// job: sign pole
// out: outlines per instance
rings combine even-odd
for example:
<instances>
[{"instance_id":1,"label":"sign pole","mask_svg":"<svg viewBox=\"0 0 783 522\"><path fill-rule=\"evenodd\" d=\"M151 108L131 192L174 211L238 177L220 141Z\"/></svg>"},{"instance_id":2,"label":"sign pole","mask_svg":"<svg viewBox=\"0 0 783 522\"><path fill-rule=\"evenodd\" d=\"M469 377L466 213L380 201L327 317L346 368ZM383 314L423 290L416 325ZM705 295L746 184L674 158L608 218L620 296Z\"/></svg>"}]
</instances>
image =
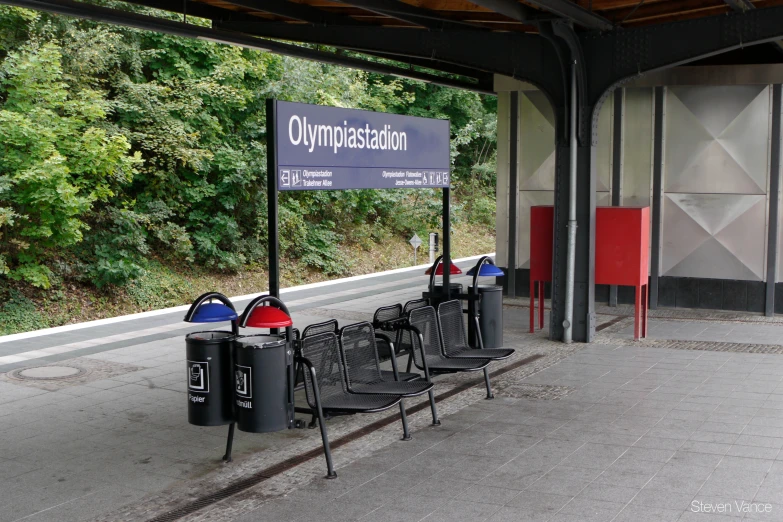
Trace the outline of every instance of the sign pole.
<instances>
[{"instance_id":1,"label":"sign pole","mask_svg":"<svg viewBox=\"0 0 783 522\"><path fill-rule=\"evenodd\" d=\"M450 233L450 188L444 186L443 191L443 272L442 282L443 280L443 294L446 301L450 293L450 274L451 270L450 247L451 240Z\"/></svg>"},{"instance_id":2,"label":"sign pole","mask_svg":"<svg viewBox=\"0 0 783 522\"><path fill-rule=\"evenodd\" d=\"M267 150L267 187L268 209L268 253L269 275L269 294L274 297L279 298L280 283L279 276L279 247L278 214L278 190L277 139L275 128L277 102L273 99L266 99L266 108Z\"/></svg>"}]
</instances>

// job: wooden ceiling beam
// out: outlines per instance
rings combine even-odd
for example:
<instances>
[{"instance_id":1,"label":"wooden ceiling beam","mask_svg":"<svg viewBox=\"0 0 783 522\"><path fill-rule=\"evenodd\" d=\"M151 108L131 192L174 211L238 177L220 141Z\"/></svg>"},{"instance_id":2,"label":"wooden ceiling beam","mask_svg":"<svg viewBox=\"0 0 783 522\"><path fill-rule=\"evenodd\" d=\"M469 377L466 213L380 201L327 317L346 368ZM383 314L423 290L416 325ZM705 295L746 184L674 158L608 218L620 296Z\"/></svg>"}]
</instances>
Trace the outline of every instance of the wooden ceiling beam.
<instances>
[{"instance_id":1,"label":"wooden ceiling beam","mask_svg":"<svg viewBox=\"0 0 783 522\"><path fill-rule=\"evenodd\" d=\"M710 8L724 8L726 7L721 0L680 0L674 4L670 2L659 2L648 5L646 3L636 9L633 7L615 10L605 13L608 18L618 25L623 19L627 23L634 21L638 21L687 13Z\"/></svg>"},{"instance_id":2,"label":"wooden ceiling beam","mask_svg":"<svg viewBox=\"0 0 783 522\"><path fill-rule=\"evenodd\" d=\"M332 13L303 4L296 3L285 0L222 0L225 2L234 5L243 7L255 11L259 11L276 15L317 25L354 25L360 23L350 17Z\"/></svg>"},{"instance_id":3,"label":"wooden ceiling beam","mask_svg":"<svg viewBox=\"0 0 783 522\"><path fill-rule=\"evenodd\" d=\"M613 24L605 18L589 10L583 8L570 0L526 0L526 3L535 7L563 18L576 24L591 29L607 31L613 29Z\"/></svg>"}]
</instances>

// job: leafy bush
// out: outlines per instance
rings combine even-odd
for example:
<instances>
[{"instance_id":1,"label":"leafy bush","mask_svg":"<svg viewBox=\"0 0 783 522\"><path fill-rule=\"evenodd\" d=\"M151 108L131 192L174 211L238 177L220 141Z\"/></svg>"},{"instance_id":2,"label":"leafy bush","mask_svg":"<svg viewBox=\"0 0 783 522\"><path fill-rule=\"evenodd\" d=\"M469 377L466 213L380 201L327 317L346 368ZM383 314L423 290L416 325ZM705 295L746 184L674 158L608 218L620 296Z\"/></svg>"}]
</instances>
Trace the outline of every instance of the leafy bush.
<instances>
[{"instance_id":1,"label":"leafy bush","mask_svg":"<svg viewBox=\"0 0 783 522\"><path fill-rule=\"evenodd\" d=\"M10 290L0 304L0 335L4 335L24 331L28 331L49 326L46 317L37 310L35 304L29 299L18 292Z\"/></svg>"}]
</instances>

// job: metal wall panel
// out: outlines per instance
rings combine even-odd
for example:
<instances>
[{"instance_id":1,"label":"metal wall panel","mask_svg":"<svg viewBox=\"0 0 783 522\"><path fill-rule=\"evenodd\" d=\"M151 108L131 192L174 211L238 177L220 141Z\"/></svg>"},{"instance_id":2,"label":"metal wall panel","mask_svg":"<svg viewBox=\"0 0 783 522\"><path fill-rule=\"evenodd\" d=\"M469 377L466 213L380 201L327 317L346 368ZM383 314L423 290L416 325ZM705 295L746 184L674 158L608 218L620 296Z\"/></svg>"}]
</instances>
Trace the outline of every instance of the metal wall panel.
<instances>
[{"instance_id":1,"label":"metal wall panel","mask_svg":"<svg viewBox=\"0 0 783 522\"><path fill-rule=\"evenodd\" d=\"M497 141L498 145L497 154L496 207L496 262L499 266L506 267L508 258L508 209L509 173L509 128L510 92L499 92L497 102Z\"/></svg>"},{"instance_id":2,"label":"metal wall panel","mask_svg":"<svg viewBox=\"0 0 783 522\"><path fill-rule=\"evenodd\" d=\"M597 144L595 148L596 190L596 206L611 206L611 200L610 195L612 180L612 172L613 160L612 147L613 133L614 93L606 99L602 106L598 116L598 137Z\"/></svg>"},{"instance_id":3,"label":"metal wall panel","mask_svg":"<svg viewBox=\"0 0 783 522\"><path fill-rule=\"evenodd\" d=\"M519 122L520 126L519 137L519 202L517 256L518 263L517 268L529 268L530 216L530 207L534 205L550 205L554 203L555 141L555 118L551 105L540 91L527 91L520 94L519 101L520 111Z\"/></svg>"},{"instance_id":4,"label":"metal wall panel","mask_svg":"<svg viewBox=\"0 0 783 522\"><path fill-rule=\"evenodd\" d=\"M626 206L649 206L651 201L651 179L653 162L654 102L653 88L627 88L625 92L624 127L623 149L624 157L622 175L622 192L621 205Z\"/></svg>"},{"instance_id":5,"label":"metal wall panel","mask_svg":"<svg viewBox=\"0 0 783 522\"><path fill-rule=\"evenodd\" d=\"M741 86L673 87L667 90L666 102L663 182L664 190L661 274L671 276L762 281L764 277L767 202L766 197L769 150L770 89L765 86Z\"/></svg>"}]
</instances>

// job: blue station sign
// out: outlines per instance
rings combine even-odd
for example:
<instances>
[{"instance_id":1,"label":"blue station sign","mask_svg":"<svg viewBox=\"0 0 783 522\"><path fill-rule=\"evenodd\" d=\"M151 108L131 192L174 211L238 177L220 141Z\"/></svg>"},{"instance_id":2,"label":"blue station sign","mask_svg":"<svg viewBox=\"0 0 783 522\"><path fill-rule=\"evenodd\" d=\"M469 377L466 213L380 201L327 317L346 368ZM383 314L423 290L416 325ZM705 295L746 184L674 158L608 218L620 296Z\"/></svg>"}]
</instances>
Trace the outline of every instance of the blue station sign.
<instances>
[{"instance_id":1,"label":"blue station sign","mask_svg":"<svg viewBox=\"0 0 783 522\"><path fill-rule=\"evenodd\" d=\"M358 110L276 101L275 117L276 164L279 190L324 190L418 188L446 188L450 186L450 121Z\"/></svg>"}]
</instances>

